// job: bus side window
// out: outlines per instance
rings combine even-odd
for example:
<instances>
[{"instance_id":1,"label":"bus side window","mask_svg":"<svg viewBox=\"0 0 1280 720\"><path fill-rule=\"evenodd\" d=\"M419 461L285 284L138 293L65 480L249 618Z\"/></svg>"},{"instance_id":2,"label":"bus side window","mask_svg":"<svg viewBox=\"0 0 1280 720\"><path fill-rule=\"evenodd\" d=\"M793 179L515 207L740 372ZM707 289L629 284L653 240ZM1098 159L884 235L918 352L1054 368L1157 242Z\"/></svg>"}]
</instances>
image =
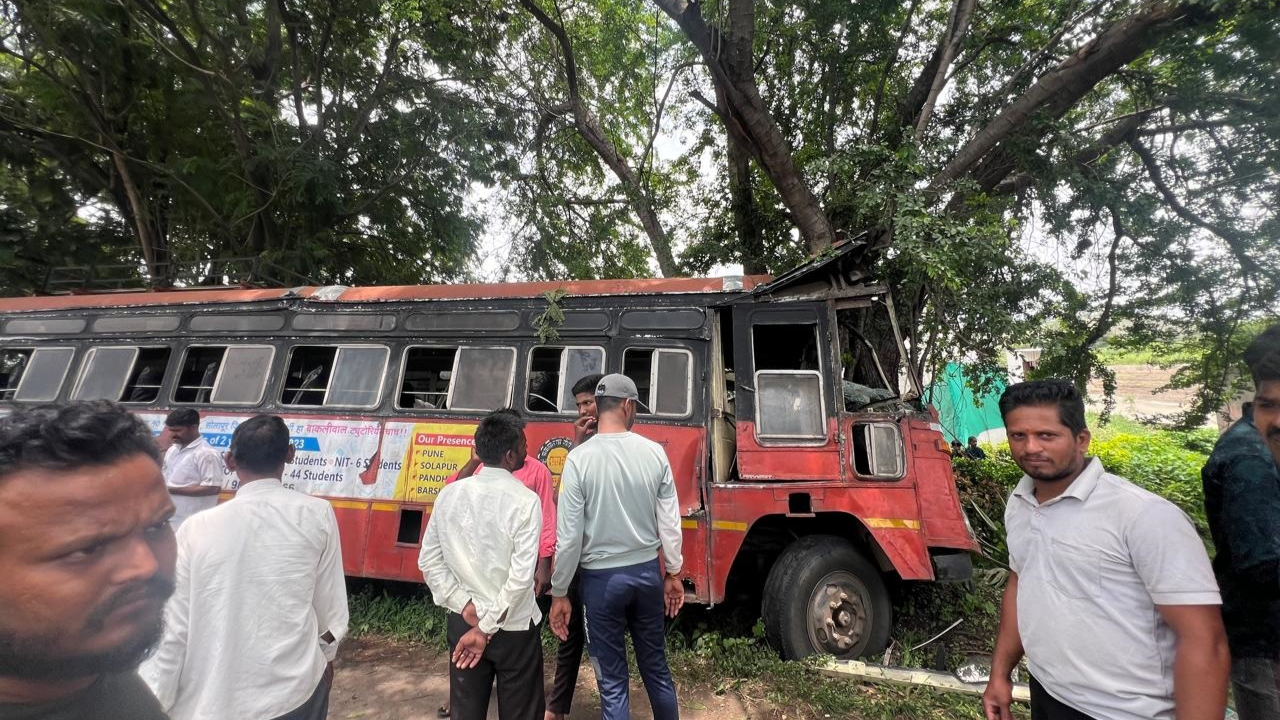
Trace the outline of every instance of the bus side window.
<instances>
[{"instance_id":1,"label":"bus side window","mask_svg":"<svg viewBox=\"0 0 1280 720\"><path fill-rule=\"evenodd\" d=\"M33 349L18 349L11 348L0 350L0 400L14 400L18 389L33 353Z\"/></svg>"},{"instance_id":2,"label":"bus side window","mask_svg":"<svg viewBox=\"0 0 1280 720\"><path fill-rule=\"evenodd\" d=\"M470 346L452 347L410 347L406 352L397 406L406 409L431 410L489 411L504 407L510 402L516 355L515 348Z\"/></svg>"},{"instance_id":3,"label":"bus side window","mask_svg":"<svg viewBox=\"0 0 1280 720\"><path fill-rule=\"evenodd\" d=\"M509 347L464 347L459 348L450 395L448 407L452 410L492 411L509 405L513 388L516 357L516 349Z\"/></svg>"},{"instance_id":4,"label":"bus side window","mask_svg":"<svg viewBox=\"0 0 1280 720\"><path fill-rule=\"evenodd\" d=\"M821 370L822 366L817 323L792 323L788 324L757 324L752 329L752 344L755 373L756 437L785 444L792 443L809 444L826 439L827 434Z\"/></svg>"},{"instance_id":5,"label":"bus side window","mask_svg":"<svg viewBox=\"0 0 1280 720\"><path fill-rule=\"evenodd\" d=\"M447 409L447 402L458 348L448 347L411 347L406 350L400 390L396 406L405 409Z\"/></svg>"},{"instance_id":6,"label":"bus side window","mask_svg":"<svg viewBox=\"0 0 1280 720\"><path fill-rule=\"evenodd\" d=\"M261 402L274 355L274 348L270 346L191 346L186 351L174 393L174 403L202 403L237 405L255 405Z\"/></svg>"},{"instance_id":7,"label":"bus side window","mask_svg":"<svg viewBox=\"0 0 1280 720\"><path fill-rule=\"evenodd\" d=\"M97 347L90 349L86 355L77 383L71 395L72 400L104 399L129 403L148 403L157 399L171 352L169 347Z\"/></svg>"},{"instance_id":8,"label":"bus side window","mask_svg":"<svg viewBox=\"0 0 1280 720\"><path fill-rule=\"evenodd\" d=\"M38 348L13 348L0 350L0 401L10 400L20 402L47 402L55 400L65 380L74 355L74 349L66 347L42 347Z\"/></svg>"},{"instance_id":9,"label":"bus side window","mask_svg":"<svg viewBox=\"0 0 1280 720\"><path fill-rule=\"evenodd\" d=\"M644 406L638 409L640 414L651 414L657 416L682 417L689 415L691 410L692 390L692 353L681 349L629 348L624 351L623 362L623 374L631 378L636 384L640 399Z\"/></svg>"},{"instance_id":10,"label":"bus side window","mask_svg":"<svg viewBox=\"0 0 1280 720\"><path fill-rule=\"evenodd\" d=\"M577 412L572 390L573 385L584 376L603 372L605 361L604 348L587 346L583 347L534 347L530 353L527 377L526 407L530 412L547 413L562 413Z\"/></svg>"},{"instance_id":11,"label":"bus side window","mask_svg":"<svg viewBox=\"0 0 1280 720\"><path fill-rule=\"evenodd\" d=\"M134 367L126 384L121 401L129 403L145 403L154 402L158 397L172 350L166 346L162 348L140 348Z\"/></svg>"},{"instance_id":12,"label":"bus side window","mask_svg":"<svg viewBox=\"0 0 1280 720\"><path fill-rule=\"evenodd\" d=\"M346 346L296 346L291 350L281 402L288 405L307 406L376 407L379 403L390 349L384 346L350 345Z\"/></svg>"}]
</instances>

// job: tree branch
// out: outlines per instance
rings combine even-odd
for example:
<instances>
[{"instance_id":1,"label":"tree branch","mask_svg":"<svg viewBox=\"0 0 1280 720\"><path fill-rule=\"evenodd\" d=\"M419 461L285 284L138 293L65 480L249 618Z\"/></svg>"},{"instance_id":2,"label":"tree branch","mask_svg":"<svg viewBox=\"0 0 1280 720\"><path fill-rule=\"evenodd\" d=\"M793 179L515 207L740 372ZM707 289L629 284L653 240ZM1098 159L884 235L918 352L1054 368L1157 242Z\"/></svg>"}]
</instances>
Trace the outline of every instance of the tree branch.
<instances>
[{"instance_id":1,"label":"tree branch","mask_svg":"<svg viewBox=\"0 0 1280 720\"><path fill-rule=\"evenodd\" d=\"M587 106L580 94L577 64L571 40L561 21L553 18L539 7L535 0L520 0L520 4L558 41L564 61L565 78L569 96L568 104L571 108L575 126L579 134L620 181L624 192L630 199L632 208L648 238L663 276L672 277L679 274L679 268L675 261L670 240L641 178L604 130L598 118Z\"/></svg>"},{"instance_id":2,"label":"tree branch","mask_svg":"<svg viewBox=\"0 0 1280 720\"><path fill-rule=\"evenodd\" d=\"M1038 113L1052 119L1058 119L1106 77L1143 54L1159 37L1158 30L1186 21L1189 11L1183 6L1167 0L1149 0L1133 14L1110 24L1098 35L1037 81L976 134L931 181L928 189L934 192L972 170ZM980 184L990 190L1012 170L1012 164L1005 158L991 163Z\"/></svg>"},{"instance_id":3,"label":"tree branch","mask_svg":"<svg viewBox=\"0 0 1280 720\"><path fill-rule=\"evenodd\" d=\"M382 67L371 91L358 106L355 120L343 143L344 148L354 147L364 133L372 114L384 91L389 77L398 57L399 47L403 39L399 33L393 31L384 54L384 61Z\"/></svg>"},{"instance_id":4,"label":"tree branch","mask_svg":"<svg viewBox=\"0 0 1280 720\"><path fill-rule=\"evenodd\" d=\"M781 129L761 97L753 75L749 77L735 77L727 70L718 50L720 43L720 33L708 26L701 13L701 5L683 0L653 0L676 23L699 51L717 89L724 99L727 126L735 126L746 141L745 146L773 184L791 215L810 253L818 253L835 242L836 234L818 199L801 174ZM729 0L730 24L739 23L745 14L753 12L752 0Z\"/></svg>"},{"instance_id":5,"label":"tree branch","mask_svg":"<svg viewBox=\"0 0 1280 720\"><path fill-rule=\"evenodd\" d=\"M1223 241L1239 263L1242 272L1247 278L1255 274L1260 269L1244 248L1244 238L1233 229L1210 222L1200 217L1184 205L1165 181L1157 160L1151 152L1137 138L1130 138L1128 143L1140 159L1151 181L1170 209L1183 220L1212 234Z\"/></svg>"},{"instance_id":6,"label":"tree branch","mask_svg":"<svg viewBox=\"0 0 1280 720\"><path fill-rule=\"evenodd\" d=\"M946 83L950 66L964 41L974 12L976 8L977 0L954 0L949 19L947 29L940 43L941 55L915 126L915 133L918 138L922 136L931 117L934 106Z\"/></svg>"}]
</instances>

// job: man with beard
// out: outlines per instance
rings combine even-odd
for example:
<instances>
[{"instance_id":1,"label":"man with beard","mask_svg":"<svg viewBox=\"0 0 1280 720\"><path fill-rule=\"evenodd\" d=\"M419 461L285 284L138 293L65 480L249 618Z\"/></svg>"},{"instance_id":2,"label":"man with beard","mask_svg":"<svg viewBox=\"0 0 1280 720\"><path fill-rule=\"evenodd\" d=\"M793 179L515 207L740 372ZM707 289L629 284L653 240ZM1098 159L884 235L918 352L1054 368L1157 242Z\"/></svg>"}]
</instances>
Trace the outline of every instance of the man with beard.
<instances>
[{"instance_id":1,"label":"man with beard","mask_svg":"<svg viewBox=\"0 0 1280 720\"><path fill-rule=\"evenodd\" d=\"M157 447L146 425L121 407L105 401L17 409L0 423L0 720L164 720L160 705L135 673L136 666L160 636L162 608L171 591L176 547L169 520L174 511L161 471Z\"/></svg>"},{"instance_id":2,"label":"man with beard","mask_svg":"<svg viewBox=\"0 0 1280 720\"><path fill-rule=\"evenodd\" d=\"M1256 385L1255 403L1245 405L1243 417L1222 435L1202 472L1207 517L1217 551L1213 563L1222 590L1224 618L1232 660L1231 674L1236 708L1241 720L1280 720L1280 470L1276 467L1280 459L1280 324L1267 329L1251 343L1244 355Z\"/></svg>"},{"instance_id":3,"label":"man with beard","mask_svg":"<svg viewBox=\"0 0 1280 720\"><path fill-rule=\"evenodd\" d=\"M1229 663L1218 589L1203 545L1189 519L1174 504L1107 472L1097 458L1086 457L1090 440L1082 398L1072 384L1056 379L1013 384L999 402L1013 458L1025 474L1009 498L1006 513L1010 568L989 682L983 701L988 720L1010 719L1011 673L1025 651L1031 671L1032 720L1220 720L1224 714Z\"/></svg>"},{"instance_id":4,"label":"man with beard","mask_svg":"<svg viewBox=\"0 0 1280 720\"><path fill-rule=\"evenodd\" d=\"M140 672L174 720L320 720L326 717L334 656L348 626L348 610L337 524L332 507L327 501L284 487L280 479L295 454L287 425L278 416L260 415L242 422L234 431L226 461L239 480L236 498L191 517L179 530L175 593L165 610L165 633L154 655Z\"/></svg>"}]
</instances>

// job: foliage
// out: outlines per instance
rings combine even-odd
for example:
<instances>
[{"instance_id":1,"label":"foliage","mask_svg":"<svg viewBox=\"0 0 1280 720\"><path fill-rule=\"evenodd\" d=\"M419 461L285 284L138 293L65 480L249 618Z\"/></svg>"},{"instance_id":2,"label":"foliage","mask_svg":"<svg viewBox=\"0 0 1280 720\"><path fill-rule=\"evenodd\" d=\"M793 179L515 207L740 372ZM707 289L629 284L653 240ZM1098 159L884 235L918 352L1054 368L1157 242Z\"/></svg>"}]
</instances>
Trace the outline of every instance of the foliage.
<instances>
[{"instance_id":1,"label":"foliage","mask_svg":"<svg viewBox=\"0 0 1280 720\"><path fill-rule=\"evenodd\" d=\"M545 292L543 296L547 304L546 308L533 318L533 324L537 331L538 341L543 344L558 341L560 336L558 329L563 323L565 318L563 310L559 304L567 295L567 291L560 289Z\"/></svg>"},{"instance_id":2,"label":"foliage","mask_svg":"<svg viewBox=\"0 0 1280 720\"><path fill-rule=\"evenodd\" d=\"M450 0L382 3L369 0L157 3L152 0L52 3L6 0L0 6L0 145L5 147L5 176L31 188L37 202L13 206L27 263L40 263L43 228L76 216L86 226L79 234L116 249L110 259L146 266L153 281L164 282L168 262L196 264L218 257L258 255L318 281L369 284L457 279L482 225L463 202L472 182L490 182L508 160L510 116L455 79L490 73L495 30L468 4ZM10 291L33 290L29 272L3 278ZM121 227L133 236L133 248L120 247Z\"/></svg>"},{"instance_id":3,"label":"foliage","mask_svg":"<svg viewBox=\"0 0 1280 720\"><path fill-rule=\"evenodd\" d=\"M684 0L279 0L188 3L0 0L0 289L34 291L48 263L112 261L143 268L159 283L179 265L236 255L258 256L324 283L448 282L470 278L469 263L499 264L502 277L559 279L699 272L738 261L749 271L781 272L842 238L866 243L863 270L890 282L908 341L907 361L921 375L963 359L977 383L1002 367L1006 347L1043 346L1041 372L1112 387L1100 347L1152 347L1181 363L1173 384L1199 390L1181 424L1193 428L1241 386L1237 353L1258 326L1280 314L1280 15L1276 0L1203 3L1187 0L945 2ZM511 249L506 257L475 256L480 236Z\"/></svg>"},{"instance_id":4,"label":"foliage","mask_svg":"<svg viewBox=\"0 0 1280 720\"><path fill-rule=\"evenodd\" d=\"M1270 2L1186 6L1137 1L1102 4L1009 2L983 5L959 31L962 41L953 61L940 67L946 90L929 117L923 99L961 3L751 3L722 0L699 8L708 24L732 37L733 23L755 8L756 58L754 78L798 165L798 175L821 196L824 212L839 237L867 237L883 248L874 271L892 281L917 369L926 375L950 360L964 360L981 375L1002 366L1005 347L1029 344L1043 347L1042 372L1074 379L1082 388L1091 377L1101 377L1108 398L1115 384L1095 347L1111 333L1142 339L1179 337L1191 361L1176 381L1201 387L1201 400L1182 420L1189 427L1201 422L1234 387L1234 357L1250 320L1276 313L1280 267L1277 169L1280 165L1280 94L1280 14ZM1123 42L1134 60L1086 83L1077 97L1058 84L1051 100L1030 102L1038 79L1053 74L1057 82L1080 73L1070 57L1097 52L1115 27L1171 9L1144 37ZM723 183L700 201L709 210L705 239L691 247L696 267L735 258L746 240L732 246ZM796 208L780 204L774 175L759 178L753 210L775 247L795 245ZM703 75L697 90L732 85ZM998 138L988 149L972 149L985 136Z\"/></svg>"}]
</instances>

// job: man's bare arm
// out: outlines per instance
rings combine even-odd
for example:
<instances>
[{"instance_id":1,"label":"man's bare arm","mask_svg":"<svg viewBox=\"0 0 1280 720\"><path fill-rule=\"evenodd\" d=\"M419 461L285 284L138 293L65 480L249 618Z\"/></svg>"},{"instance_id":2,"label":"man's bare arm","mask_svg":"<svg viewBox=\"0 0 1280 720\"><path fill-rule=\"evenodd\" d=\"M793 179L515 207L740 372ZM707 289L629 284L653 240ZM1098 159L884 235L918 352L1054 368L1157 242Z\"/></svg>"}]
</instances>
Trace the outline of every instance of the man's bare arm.
<instances>
[{"instance_id":1,"label":"man's bare arm","mask_svg":"<svg viewBox=\"0 0 1280 720\"><path fill-rule=\"evenodd\" d=\"M1227 697L1227 685L1230 668L1230 657L1220 607L1216 605L1156 605L1158 611L1177 636L1177 642L1174 667L1174 686L1175 716L1177 720L1220 720L1224 715Z\"/></svg>"},{"instance_id":2,"label":"man's bare arm","mask_svg":"<svg viewBox=\"0 0 1280 720\"><path fill-rule=\"evenodd\" d=\"M992 660L991 676L983 696L984 711L988 720L1011 720L1012 686L1012 672L1025 653L1018 629L1017 602L1018 574L1010 571L1003 597L997 638Z\"/></svg>"}]
</instances>

